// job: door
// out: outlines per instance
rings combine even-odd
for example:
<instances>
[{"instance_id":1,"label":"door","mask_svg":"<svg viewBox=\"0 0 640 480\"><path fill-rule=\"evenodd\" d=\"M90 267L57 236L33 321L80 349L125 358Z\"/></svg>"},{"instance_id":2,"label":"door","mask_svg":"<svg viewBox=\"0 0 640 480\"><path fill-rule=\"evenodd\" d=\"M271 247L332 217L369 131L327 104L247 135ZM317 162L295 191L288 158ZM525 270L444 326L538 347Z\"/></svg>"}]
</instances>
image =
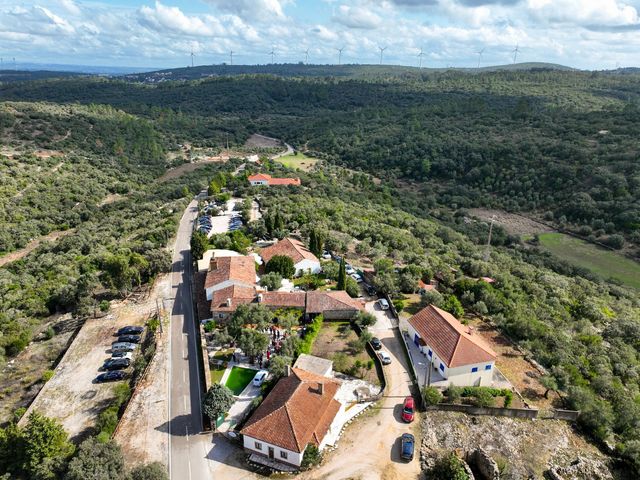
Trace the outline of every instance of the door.
<instances>
[{"instance_id":1,"label":"door","mask_svg":"<svg viewBox=\"0 0 640 480\"><path fill-rule=\"evenodd\" d=\"M418 348L419 346L419 342L420 336L419 338L418 334L414 334L414 343Z\"/></svg>"},{"instance_id":2,"label":"door","mask_svg":"<svg viewBox=\"0 0 640 480\"><path fill-rule=\"evenodd\" d=\"M274 448L272 447L268 447L268 455L270 459L274 459Z\"/></svg>"}]
</instances>

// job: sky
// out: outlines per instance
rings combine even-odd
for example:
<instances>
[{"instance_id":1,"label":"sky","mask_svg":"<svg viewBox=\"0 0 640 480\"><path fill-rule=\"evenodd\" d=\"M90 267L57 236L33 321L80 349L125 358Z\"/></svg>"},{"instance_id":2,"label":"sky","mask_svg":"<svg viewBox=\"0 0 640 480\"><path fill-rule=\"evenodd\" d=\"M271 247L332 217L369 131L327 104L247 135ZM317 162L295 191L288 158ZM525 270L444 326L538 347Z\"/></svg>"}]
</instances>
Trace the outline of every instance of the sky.
<instances>
[{"instance_id":1,"label":"sky","mask_svg":"<svg viewBox=\"0 0 640 480\"><path fill-rule=\"evenodd\" d=\"M231 50L234 64L268 64L273 50L275 63L296 63L302 61L319 64L338 63L340 47L342 63L380 63L380 48L384 48L382 63L430 67L471 67L512 63L517 45L517 62L549 62L587 69L610 69L618 67L640 66L640 0L143 0L112 0L92 1L70 0L0 0L0 54L6 67L15 57L17 62L156 68L184 67L191 64L191 51L195 66L231 62Z\"/></svg>"}]
</instances>

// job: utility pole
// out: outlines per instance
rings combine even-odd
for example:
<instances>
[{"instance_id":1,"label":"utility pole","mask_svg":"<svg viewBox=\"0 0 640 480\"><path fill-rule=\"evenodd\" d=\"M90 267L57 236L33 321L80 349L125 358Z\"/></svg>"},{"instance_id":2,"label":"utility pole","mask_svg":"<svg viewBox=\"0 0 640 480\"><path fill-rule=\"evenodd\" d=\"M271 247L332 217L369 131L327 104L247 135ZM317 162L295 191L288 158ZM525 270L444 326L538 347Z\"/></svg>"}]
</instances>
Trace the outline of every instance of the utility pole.
<instances>
[{"instance_id":1,"label":"utility pole","mask_svg":"<svg viewBox=\"0 0 640 480\"><path fill-rule=\"evenodd\" d=\"M483 259L488 262L490 250L489 252L490 247L492 234L492 230L496 215L492 215L490 225L488 239L485 254Z\"/></svg>"}]
</instances>

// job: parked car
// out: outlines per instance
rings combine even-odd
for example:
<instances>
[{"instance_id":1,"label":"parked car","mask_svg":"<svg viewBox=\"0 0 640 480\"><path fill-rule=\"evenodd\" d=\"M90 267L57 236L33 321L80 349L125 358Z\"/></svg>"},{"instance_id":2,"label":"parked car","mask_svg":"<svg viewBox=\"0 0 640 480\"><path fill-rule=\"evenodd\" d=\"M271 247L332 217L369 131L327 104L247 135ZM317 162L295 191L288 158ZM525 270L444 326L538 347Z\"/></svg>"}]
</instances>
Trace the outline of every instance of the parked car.
<instances>
[{"instance_id":1,"label":"parked car","mask_svg":"<svg viewBox=\"0 0 640 480\"><path fill-rule=\"evenodd\" d=\"M376 350L378 350L382 348L382 343L379 338L375 337L373 337L371 341L371 343L372 347Z\"/></svg>"},{"instance_id":2,"label":"parked car","mask_svg":"<svg viewBox=\"0 0 640 480\"><path fill-rule=\"evenodd\" d=\"M126 335L139 335L144 331L144 327L140 326L124 326L117 331L115 335L117 336Z\"/></svg>"},{"instance_id":3,"label":"parked car","mask_svg":"<svg viewBox=\"0 0 640 480\"><path fill-rule=\"evenodd\" d=\"M133 343L135 344L140 343L141 339L141 335L122 335L118 337L118 341L120 342L129 343Z\"/></svg>"},{"instance_id":4,"label":"parked car","mask_svg":"<svg viewBox=\"0 0 640 480\"><path fill-rule=\"evenodd\" d=\"M331 253L327 251L324 251L322 254L322 258L326 260L330 260L332 257Z\"/></svg>"},{"instance_id":5,"label":"parked car","mask_svg":"<svg viewBox=\"0 0 640 480\"><path fill-rule=\"evenodd\" d=\"M381 310L388 310L389 308L389 304L387 300L383 298L381 298L377 302Z\"/></svg>"},{"instance_id":6,"label":"parked car","mask_svg":"<svg viewBox=\"0 0 640 480\"><path fill-rule=\"evenodd\" d=\"M357 272L355 270L350 264L346 264L345 266L345 270L346 274L351 275Z\"/></svg>"},{"instance_id":7,"label":"parked car","mask_svg":"<svg viewBox=\"0 0 640 480\"><path fill-rule=\"evenodd\" d=\"M377 293L376 289L371 285L367 284L365 287L368 295L371 296L375 296Z\"/></svg>"},{"instance_id":8,"label":"parked car","mask_svg":"<svg viewBox=\"0 0 640 480\"><path fill-rule=\"evenodd\" d=\"M362 283L363 281L363 279L361 275L357 273L354 273L350 275L357 283Z\"/></svg>"},{"instance_id":9,"label":"parked car","mask_svg":"<svg viewBox=\"0 0 640 480\"><path fill-rule=\"evenodd\" d=\"M130 367L131 360L127 358L116 358L114 359L110 359L105 361L102 367L103 370L120 370Z\"/></svg>"},{"instance_id":10,"label":"parked car","mask_svg":"<svg viewBox=\"0 0 640 480\"><path fill-rule=\"evenodd\" d=\"M415 439L413 435L408 433L403 433L401 439L401 458L405 460L409 461L413 460L414 453Z\"/></svg>"},{"instance_id":11,"label":"parked car","mask_svg":"<svg viewBox=\"0 0 640 480\"><path fill-rule=\"evenodd\" d=\"M253 385L257 387L261 386L264 382L266 379L268 375L268 371L264 370L261 370L254 376L253 381Z\"/></svg>"},{"instance_id":12,"label":"parked car","mask_svg":"<svg viewBox=\"0 0 640 480\"><path fill-rule=\"evenodd\" d=\"M414 420L415 406L413 397L409 396L404 399L402 414L402 418L406 423L410 423Z\"/></svg>"},{"instance_id":13,"label":"parked car","mask_svg":"<svg viewBox=\"0 0 640 480\"><path fill-rule=\"evenodd\" d=\"M101 374L96 377L96 382L101 383L105 382L121 380L126 377L126 373L119 370L109 371Z\"/></svg>"},{"instance_id":14,"label":"parked car","mask_svg":"<svg viewBox=\"0 0 640 480\"><path fill-rule=\"evenodd\" d=\"M134 343L117 341L118 342L113 342L111 348L112 353L123 351L131 351L135 350L136 346Z\"/></svg>"},{"instance_id":15,"label":"parked car","mask_svg":"<svg viewBox=\"0 0 640 480\"><path fill-rule=\"evenodd\" d=\"M382 350L378 352L379 359L380 358L383 365L387 365L391 363L391 358L389 354L385 351Z\"/></svg>"},{"instance_id":16,"label":"parked car","mask_svg":"<svg viewBox=\"0 0 640 480\"><path fill-rule=\"evenodd\" d=\"M129 351L119 351L117 352L113 352L111 357L112 359L123 358L131 360L133 356L133 353Z\"/></svg>"}]
</instances>

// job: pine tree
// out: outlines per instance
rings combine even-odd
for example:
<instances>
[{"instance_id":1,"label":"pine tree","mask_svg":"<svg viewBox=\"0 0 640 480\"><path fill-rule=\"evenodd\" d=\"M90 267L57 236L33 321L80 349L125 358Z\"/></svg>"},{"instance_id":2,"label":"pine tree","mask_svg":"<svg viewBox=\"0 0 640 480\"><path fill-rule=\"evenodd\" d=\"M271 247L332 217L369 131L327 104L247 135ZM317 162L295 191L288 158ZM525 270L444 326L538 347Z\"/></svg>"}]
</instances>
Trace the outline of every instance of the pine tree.
<instances>
[{"instance_id":1,"label":"pine tree","mask_svg":"<svg viewBox=\"0 0 640 480\"><path fill-rule=\"evenodd\" d=\"M337 286L337 290L346 290L346 266L344 256L341 261L338 275Z\"/></svg>"}]
</instances>

